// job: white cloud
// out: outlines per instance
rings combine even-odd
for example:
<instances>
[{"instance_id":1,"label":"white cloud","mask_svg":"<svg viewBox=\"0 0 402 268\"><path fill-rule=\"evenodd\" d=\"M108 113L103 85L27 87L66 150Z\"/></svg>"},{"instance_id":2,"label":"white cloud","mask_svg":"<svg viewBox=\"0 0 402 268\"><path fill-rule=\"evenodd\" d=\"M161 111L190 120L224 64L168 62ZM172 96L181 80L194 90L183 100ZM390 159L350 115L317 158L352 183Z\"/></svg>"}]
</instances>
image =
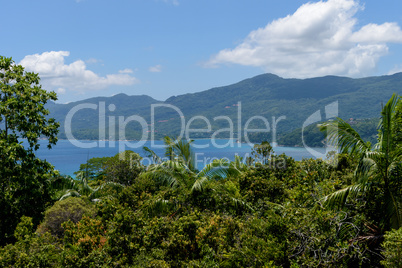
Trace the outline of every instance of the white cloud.
<instances>
[{"instance_id":1,"label":"white cloud","mask_svg":"<svg viewBox=\"0 0 402 268\"><path fill-rule=\"evenodd\" d=\"M162 66L160 65L157 65L149 67L149 71L152 72L161 72L162 70Z\"/></svg>"},{"instance_id":2,"label":"white cloud","mask_svg":"<svg viewBox=\"0 0 402 268\"><path fill-rule=\"evenodd\" d=\"M59 94L65 94L66 90L63 88L59 88L55 91Z\"/></svg>"},{"instance_id":3,"label":"white cloud","mask_svg":"<svg viewBox=\"0 0 402 268\"><path fill-rule=\"evenodd\" d=\"M53 51L40 54L29 55L25 57L19 64L25 67L27 71L38 73L41 78L41 83L46 90L53 90L57 88L65 90L63 91L70 90L81 92L89 90L98 90L107 88L111 86L122 85L120 86L132 85L138 82L137 78L134 77L127 73L127 68L125 73L109 74L103 77L96 74L92 71L87 69L85 62L81 60L77 60L69 64L65 64L64 59L71 54L67 51Z\"/></svg>"},{"instance_id":4,"label":"white cloud","mask_svg":"<svg viewBox=\"0 0 402 268\"><path fill-rule=\"evenodd\" d=\"M402 65L397 65L393 67L388 73L388 75L392 75L393 74L402 72Z\"/></svg>"},{"instance_id":5,"label":"white cloud","mask_svg":"<svg viewBox=\"0 0 402 268\"><path fill-rule=\"evenodd\" d=\"M273 21L263 28L252 31L242 43L235 48L222 50L212 57L206 66L215 67L224 64L237 64L251 66L262 67L265 71L270 72L286 77L308 77L332 74L354 76L361 76L370 74L376 68L378 60L389 52L387 43L402 43L402 31L396 23L368 24L356 30L357 19L354 17L356 12L363 9L355 0L328 0L328 1L303 4L295 13Z\"/></svg>"},{"instance_id":6,"label":"white cloud","mask_svg":"<svg viewBox=\"0 0 402 268\"><path fill-rule=\"evenodd\" d=\"M85 61L87 64L95 64L100 62L101 61L95 58L91 58Z\"/></svg>"},{"instance_id":7,"label":"white cloud","mask_svg":"<svg viewBox=\"0 0 402 268\"><path fill-rule=\"evenodd\" d=\"M127 68L123 70L119 70L119 73L122 74L129 74L134 72L132 71L134 70Z\"/></svg>"}]
</instances>

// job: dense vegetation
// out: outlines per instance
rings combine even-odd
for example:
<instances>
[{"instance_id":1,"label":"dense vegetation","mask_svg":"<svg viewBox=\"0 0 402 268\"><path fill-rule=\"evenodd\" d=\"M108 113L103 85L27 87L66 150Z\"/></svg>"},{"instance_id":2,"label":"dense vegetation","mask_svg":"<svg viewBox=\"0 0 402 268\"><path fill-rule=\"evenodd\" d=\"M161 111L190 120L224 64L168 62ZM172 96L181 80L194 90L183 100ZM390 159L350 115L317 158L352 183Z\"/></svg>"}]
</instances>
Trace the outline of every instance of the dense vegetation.
<instances>
[{"instance_id":1,"label":"dense vegetation","mask_svg":"<svg viewBox=\"0 0 402 268\"><path fill-rule=\"evenodd\" d=\"M49 141L48 145L50 149L57 140L58 123L51 119L46 119L48 112L43 106L49 100L57 100L54 92L48 93L39 86L39 76L33 73L25 72L22 66L16 65L11 58L0 57L0 125L0 169L0 244L13 241L13 232L21 216L29 216L34 219L34 223L38 224L42 212L51 200L49 194L48 181L52 175L52 166L47 162L36 158L34 152L39 148L38 137L46 137ZM23 138L28 141L27 149L21 144Z\"/></svg>"},{"instance_id":2,"label":"dense vegetation","mask_svg":"<svg viewBox=\"0 0 402 268\"><path fill-rule=\"evenodd\" d=\"M13 104L22 102L19 96L26 96L25 106L40 96L40 106L54 96L24 82L11 83L2 76L0 83L2 95L0 120L7 120L7 126L17 127L18 131L7 132L12 128L1 129L1 207L11 207L0 218L0 267L360 267L396 267L401 266L402 238L401 210L402 134L402 101L394 94L381 111L376 147L367 142L346 122L339 118L321 125L327 140L339 146L340 154L332 153L327 160L306 159L297 161L285 155L276 155L269 143L264 142L255 146L250 159L237 158L232 162L217 160L208 164L201 170L196 169L191 141L177 140L165 137L165 159L160 158L149 148L143 148L155 163L143 167L140 155L131 151L122 152L113 157L93 158L84 163L76 173L76 179L56 174L50 166L33 157L39 135L48 135L52 145L57 127L52 120L46 121L43 116L47 110L34 111L42 123L36 128L24 128L32 125L19 116L11 117L7 112ZM19 134L33 143L27 150L18 146ZM13 115L25 112L22 106L16 106ZM4 93L13 86L14 95ZM20 154L10 153L16 146ZM16 65L4 64L3 70ZM39 95L27 94L35 89ZM15 66L22 77L23 69ZM1 58L1 64L12 61ZM26 166L31 168L26 172L22 172Z\"/></svg>"}]
</instances>

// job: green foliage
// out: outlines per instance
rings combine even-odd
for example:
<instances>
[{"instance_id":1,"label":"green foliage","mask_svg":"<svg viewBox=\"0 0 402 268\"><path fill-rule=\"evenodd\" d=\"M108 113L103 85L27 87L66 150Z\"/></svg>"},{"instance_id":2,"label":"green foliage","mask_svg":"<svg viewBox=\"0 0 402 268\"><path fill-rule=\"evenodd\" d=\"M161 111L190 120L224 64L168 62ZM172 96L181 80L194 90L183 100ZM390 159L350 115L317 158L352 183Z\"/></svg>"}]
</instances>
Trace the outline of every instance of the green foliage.
<instances>
[{"instance_id":1,"label":"green foliage","mask_svg":"<svg viewBox=\"0 0 402 268\"><path fill-rule=\"evenodd\" d=\"M256 204L260 201L266 201L274 203L282 204L286 196L286 185L282 181L278 180L272 172L268 168L260 167L257 168L249 171L242 175L239 180L240 190L241 195L243 195L247 201Z\"/></svg>"},{"instance_id":2,"label":"green foliage","mask_svg":"<svg viewBox=\"0 0 402 268\"><path fill-rule=\"evenodd\" d=\"M97 219L93 219L85 216L78 222L74 223L70 220L62 224L64 231L64 242L66 249L63 253L61 262L63 266L70 267L97 267L101 266L104 267L109 265L111 258L105 251L105 246L107 242L106 231L101 221Z\"/></svg>"},{"instance_id":3,"label":"green foliage","mask_svg":"<svg viewBox=\"0 0 402 268\"><path fill-rule=\"evenodd\" d=\"M33 233L33 229L34 225L32 221L32 218L24 216L23 216L18 224L14 233L14 237L18 240L21 241L30 237Z\"/></svg>"},{"instance_id":4,"label":"green foliage","mask_svg":"<svg viewBox=\"0 0 402 268\"><path fill-rule=\"evenodd\" d=\"M16 242L15 244L9 244L3 248L0 248L0 267L56 267L60 266L59 262L60 254L62 253L62 249L55 238L48 233L41 235L32 235Z\"/></svg>"},{"instance_id":5,"label":"green foliage","mask_svg":"<svg viewBox=\"0 0 402 268\"><path fill-rule=\"evenodd\" d=\"M402 228L397 229L399 230L392 230L386 233L384 236L385 239L382 245L384 247L384 251L383 254L385 258L386 259L381 262L385 267L398 267L398 268L402 267Z\"/></svg>"},{"instance_id":6,"label":"green foliage","mask_svg":"<svg viewBox=\"0 0 402 268\"><path fill-rule=\"evenodd\" d=\"M265 141L264 141L260 143L262 144L255 144L252 150L251 154L254 158L254 161L260 163L264 165L268 164L270 158L273 153L273 149L269 142Z\"/></svg>"},{"instance_id":7,"label":"green foliage","mask_svg":"<svg viewBox=\"0 0 402 268\"><path fill-rule=\"evenodd\" d=\"M401 114L396 112L397 103L402 101L395 93L382 109L380 123L378 127L378 142L372 150L371 144L364 141L356 131L346 122L339 118L332 122L325 123L321 125L321 130L326 131L328 141L338 146L341 152L350 154L360 158L359 163L355 172L356 177L356 181L352 184L325 197L325 203L331 207L338 207L342 208L348 199L356 199L363 195L370 193L375 192L378 197L381 196L384 200L379 200L382 204L382 208L379 208L382 213L384 228L389 229L390 227L397 228L402 227L402 217L400 209L402 204L401 196L397 187L399 178L390 175L398 171L402 158L402 148L398 140L399 126L393 122L399 121Z\"/></svg>"},{"instance_id":8,"label":"green foliage","mask_svg":"<svg viewBox=\"0 0 402 268\"><path fill-rule=\"evenodd\" d=\"M38 139L44 137L48 139L48 149L57 142L58 123L52 118L48 118L49 111L43 107L50 100L56 100L56 93L44 91L39 84L39 75L24 71L23 67L14 63L13 59L0 56L0 185L3 185L0 189L0 245L9 242L13 239L14 230L21 216L31 216L35 225L40 221L41 215L50 199L49 189L47 182L54 168L47 162L36 158L34 153L39 147ZM21 139L26 139L28 145L24 147Z\"/></svg>"},{"instance_id":9,"label":"green foliage","mask_svg":"<svg viewBox=\"0 0 402 268\"><path fill-rule=\"evenodd\" d=\"M373 148L354 130L346 122L339 120L327 124L329 140L339 134L342 154L331 152L326 159L305 159L298 161L285 155L274 155L268 143L256 147L254 155L263 160L246 166L238 156L233 162L220 160L211 163L198 172L192 163L193 152L189 142L166 139L168 160L162 162L151 149L146 150L157 162L145 168L139 165L132 169L126 160L131 157L139 163L140 157L132 151L123 152L123 160L118 155L105 161L88 161L84 168L88 170L93 166L94 174L101 169L101 175L88 183L85 171L78 173L78 181L65 177L55 177L52 181L53 190L52 194L56 195L57 186L74 188L83 198L70 197L57 202L45 212L45 217L37 232L33 232L35 225L32 218L23 216L13 232L17 241L0 249L0 267L233 267L381 267L381 263L390 267L401 267L401 229L382 234L391 227L392 218L388 212L396 209L393 200L400 203L402 165L399 153L400 143L398 139L399 125L394 122L400 115L396 103L391 101L385 105L380 126L378 144ZM112 193L115 198L102 198L92 203L95 183L100 188L117 182L125 183ZM327 204L338 205L341 209L335 209ZM336 122L339 131L333 128ZM107 173L108 168L114 172Z\"/></svg>"},{"instance_id":10,"label":"green foliage","mask_svg":"<svg viewBox=\"0 0 402 268\"><path fill-rule=\"evenodd\" d=\"M351 206L346 212L334 212L321 207L319 201L323 196L351 182L349 176L354 167L353 161L344 155L339 162L342 170L326 161L309 159L298 162L284 156L273 156L288 164L286 168L271 164L248 167L240 176L208 181L203 191L189 192L190 188L165 186L148 176L141 176L118 194L116 199L104 199L96 203L97 217L76 217L76 212L89 207L89 214L93 212L93 203L85 202L77 198L69 198L58 202L49 210L37 234L30 232L30 219L23 219L15 232L20 241L0 249L0 265L11 266L16 264L38 266L40 262L50 266L81 267L184 267L288 267L335 266L339 267L378 266L380 259L376 246L367 237L374 228L375 218L369 219L367 211ZM43 233L44 227L51 220L57 220L59 215L70 214L74 216L62 219L61 239L55 240ZM161 210L155 210L156 199L170 205ZM70 204L67 208L62 208L63 202ZM57 211L53 215L49 211Z\"/></svg>"},{"instance_id":11,"label":"green foliage","mask_svg":"<svg viewBox=\"0 0 402 268\"><path fill-rule=\"evenodd\" d=\"M103 171L105 175L105 180L121 184L127 186L133 184L140 174L142 172L146 169L141 163L142 158L136 153L132 151L126 150L128 151L121 152L112 157L108 159L104 162Z\"/></svg>"},{"instance_id":12,"label":"green foliage","mask_svg":"<svg viewBox=\"0 0 402 268\"><path fill-rule=\"evenodd\" d=\"M51 188L53 193L52 196L54 200L63 200L70 197L85 197L94 202L96 202L103 198L112 198L124 188L122 184L109 181L105 182L101 180L97 180L96 182L90 181L89 184L86 176L85 178L85 172L78 172L76 180L68 176L57 176L51 179ZM98 186L90 186L90 184L96 185Z\"/></svg>"},{"instance_id":13,"label":"green foliage","mask_svg":"<svg viewBox=\"0 0 402 268\"><path fill-rule=\"evenodd\" d=\"M89 202L77 197L71 197L64 200L58 201L50 208L45 211L45 216L43 221L38 228L38 232L41 233L50 232L52 235L60 238L63 237L64 231L62 227L62 223L69 221L76 223L85 215L93 217L96 213L94 205Z\"/></svg>"},{"instance_id":14,"label":"green foliage","mask_svg":"<svg viewBox=\"0 0 402 268\"><path fill-rule=\"evenodd\" d=\"M105 165L106 163L110 158L111 157L95 157L93 158L88 159L87 163L83 164L81 164L79 170L76 172L73 173L77 176L83 174L88 180L103 179Z\"/></svg>"}]
</instances>

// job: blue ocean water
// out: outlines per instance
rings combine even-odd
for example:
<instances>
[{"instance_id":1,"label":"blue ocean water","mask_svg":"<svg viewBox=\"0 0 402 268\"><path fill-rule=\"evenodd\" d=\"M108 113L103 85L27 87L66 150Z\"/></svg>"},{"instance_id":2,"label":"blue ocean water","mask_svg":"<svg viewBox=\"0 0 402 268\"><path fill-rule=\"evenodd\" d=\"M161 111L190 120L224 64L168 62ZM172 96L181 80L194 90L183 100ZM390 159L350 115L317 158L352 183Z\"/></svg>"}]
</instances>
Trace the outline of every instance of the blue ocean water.
<instances>
[{"instance_id":1,"label":"blue ocean water","mask_svg":"<svg viewBox=\"0 0 402 268\"><path fill-rule=\"evenodd\" d=\"M80 146L76 146L68 140L59 140L56 145L50 150L46 148L47 141L41 139L40 144L43 146L35 153L39 158L44 159L51 163L62 174L71 175L79 169L80 164L84 163L89 159L95 157L107 157L116 155L121 150L131 150L139 154L144 157L145 155L142 147L146 146L153 150L158 156L163 157L164 153L163 141L144 141L140 142L136 141L106 141L102 142L92 141L78 141ZM224 139L218 140L201 139L194 141L193 145L198 168L202 169L205 164L209 163L214 159L227 158L225 159L233 160L236 154L244 158L251 155L252 146L245 143L237 143L233 140ZM304 158L315 158L317 154L315 156L308 152L305 148L299 147L274 147L274 152L278 155L283 153L294 158L296 160L300 160ZM325 148L310 148L321 154L325 154ZM150 161L144 158L143 163L146 164ZM90 148L81 148L83 147L92 147Z\"/></svg>"}]
</instances>

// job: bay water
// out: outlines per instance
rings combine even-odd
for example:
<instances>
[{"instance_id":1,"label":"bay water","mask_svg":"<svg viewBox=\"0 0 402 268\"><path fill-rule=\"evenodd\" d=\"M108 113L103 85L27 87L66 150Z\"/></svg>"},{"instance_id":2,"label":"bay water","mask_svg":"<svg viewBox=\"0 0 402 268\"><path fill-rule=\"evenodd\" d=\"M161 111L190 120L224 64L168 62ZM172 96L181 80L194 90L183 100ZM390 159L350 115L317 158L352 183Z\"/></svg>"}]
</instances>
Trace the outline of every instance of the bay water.
<instances>
[{"instance_id":1,"label":"bay water","mask_svg":"<svg viewBox=\"0 0 402 268\"><path fill-rule=\"evenodd\" d=\"M80 164L86 163L87 160L94 157L108 157L116 155L121 150L131 150L137 153L143 157L146 157L142 147L145 146L151 149L160 157L164 157L164 150L163 141L145 141L141 142L135 141L104 141L100 142L96 141L77 141L84 145L93 144L92 148L82 148L83 146L77 146L68 140L59 140L55 146L50 150L46 148L47 140L40 140L41 147L36 153L37 157L46 160L54 166L61 174L73 176L73 173L79 170ZM214 159L220 159L225 158L231 161L238 155L244 159L251 155L252 145L245 143L238 143L234 140L225 139L219 140L199 139L201 140L194 140L193 147L198 169L202 169L205 165L209 163ZM273 148L276 155L284 153L298 161L304 158L314 158L318 154L313 155L306 149L302 147L287 147L277 146ZM310 148L321 155L325 154L326 148ZM146 165L151 161L146 158L142 161Z\"/></svg>"}]
</instances>

